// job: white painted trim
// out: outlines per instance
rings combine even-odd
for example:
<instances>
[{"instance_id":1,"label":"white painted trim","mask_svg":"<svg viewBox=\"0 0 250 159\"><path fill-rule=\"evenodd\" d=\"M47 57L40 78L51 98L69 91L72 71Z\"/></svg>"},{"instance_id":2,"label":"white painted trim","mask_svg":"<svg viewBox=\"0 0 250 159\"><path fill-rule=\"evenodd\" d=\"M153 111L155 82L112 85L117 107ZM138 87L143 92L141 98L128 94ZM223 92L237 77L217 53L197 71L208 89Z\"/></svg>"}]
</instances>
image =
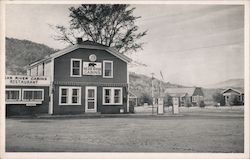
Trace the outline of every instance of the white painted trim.
<instances>
[{"instance_id":1,"label":"white painted trim","mask_svg":"<svg viewBox=\"0 0 250 159\"><path fill-rule=\"evenodd\" d=\"M113 61L107 60L103 60L103 78L113 78L114 67L113 66ZM111 63L111 76L105 76L105 63Z\"/></svg>"},{"instance_id":2,"label":"white painted trim","mask_svg":"<svg viewBox=\"0 0 250 159\"><path fill-rule=\"evenodd\" d=\"M51 66L50 70L51 68L50 73L50 79L51 79L49 91L50 99L49 103L48 114L51 114L52 116L53 112L53 99L54 101L53 97L54 85L53 87L54 75L54 58L52 58L51 61L50 68Z\"/></svg>"},{"instance_id":3,"label":"white painted trim","mask_svg":"<svg viewBox=\"0 0 250 159\"><path fill-rule=\"evenodd\" d=\"M6 103L13 102L21 101L22 100L21 95L21 89L7 88L5 90L5 94L7 90L8 91L18 91L19 93L19 99L17 100L11 100L13 99L6 100L5 98L6 102Z\"/></svg>"},{"instance_id":4,"label":"white painted trim","mask_svg":"<svg viewBox=\"0 0 250 159\"><path fill-rule=\"evenodd\" d=\"M123 105L123 87L103 87L102 98L102 104L105 105ZM121 100L120 103L114 103L114 90L115 90L118 89L121 91L121 95L120 96ZM111 91L111 102L109 103L105 103L105 89L110 89Z\"/></svg>"},{"instance_id":5,"label":"white painted trim","mask_svg":"<svg viewBox=\"0 0 250 159\"><path fill-rule=\"evenodd\" d=\"M42 93L42 99L35 99L37 100L33 99L31 100L34 101L43 101L44 99L44 89L22 89L22 101L27 101L29 100L25 100L24 97L24 91L41 91Z\"/></svg>"},{"instance_id":6,"label":"white painted trim","mask_svg":"<svg viewBox=\"0 0 250 159\"><path fill-rule=\"evenodd\" d=\"M71 58L70 63L70 77L82 77L82 59ZM80 62L79 69L79 75L73 75L73 61L79 61Z\"/></svg>"},{"instance_id":7,"label":"white painted trim","mask_svg":"<svg viewBox=\"0 0 250 159\"><path fill-rule=\"evenodd\" d=\"M103 46L96 46L86 45L82 45L76 44L57 52L50 55L51 56L46 56L45 58L35 62L29 65L31 66L28 67L34 66L44 61L50 60L51 58L55 58L54 59L70 52L80 48L87 49L104 50L115 56L125 62L128 63L132 61L133 60L128 57L111 48Z\"/></svg>"},{"instance_id":8,"label":"white painted trim","mask_svg":"<svg viewBox=\"0 0 250 159\"><path fill-rule=\"evenodd\" d=\"M127 113L129 113L129 77L128 64L126 64L127 69L126 73L127 71L127 83L128 85L127 88L128 86L127 91Z\"/></svg>"},{"instance_id":9,"label":"white painted trim","mask_svg":"<svg viewBox=\"0 0 250 159\"><path fill-rule=\"evenodd\" d=\"M9 104L42 104L42 101L30 101L32 102L28 101L7 101L4 103Z\"/></svg>"},{"instance_id":10,"label":"white painted trim","mask_svg":"<svg viewBox=\"0 0 250 159\"><path fill-rule=\"evenodd\" d=\"M97 112L97 87L95 86L86 86L85 89L85 112L88 113L92 113L90 112L94 113ZM95 98L94 101L95 105L94 103L94 109L88 109L88 90L90 89L94 89L95 93L94 91L95 96L94 94Z\"/></svg>"},{"instance_id":11,"label":"white painted trim","mask_svg":"<svg viewBox=\"0 0 250 159\"><path fill-rule=\"evenodd\" d=\"M60 86L59 89L59 105L81 105L81 87L77 87L65 86ZM79 103L72 103L72 90L74 89L79 89L79 96L78 94L79 98ZM61 97L62 89L67 89L68 91L67 97L68 99L67 103L61 103Z\"/></svg>"}]
</instances>

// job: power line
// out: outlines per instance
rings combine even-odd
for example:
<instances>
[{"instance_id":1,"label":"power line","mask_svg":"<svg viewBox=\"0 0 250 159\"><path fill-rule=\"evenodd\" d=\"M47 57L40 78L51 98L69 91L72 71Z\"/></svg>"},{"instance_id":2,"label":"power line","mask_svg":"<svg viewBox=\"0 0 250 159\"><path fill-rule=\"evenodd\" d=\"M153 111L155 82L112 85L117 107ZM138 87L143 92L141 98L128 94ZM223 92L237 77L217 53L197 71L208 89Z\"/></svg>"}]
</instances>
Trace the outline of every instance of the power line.
<instances>
[{"instance_id":1,"label":"power line","mask_svg":"<svg viewBox=\"0 0 250 159\"><path fill-rule=\"evenodd\" d=\"M168 53L185 52L187 51L198 50L203 49L214 48L224 46L230 45L244 43L242 42L235 42L233 43L227 43L223 44L213 45L201 47L193 48L183 50L179 50L165 51Z\"/></svg>"}]
</instances>

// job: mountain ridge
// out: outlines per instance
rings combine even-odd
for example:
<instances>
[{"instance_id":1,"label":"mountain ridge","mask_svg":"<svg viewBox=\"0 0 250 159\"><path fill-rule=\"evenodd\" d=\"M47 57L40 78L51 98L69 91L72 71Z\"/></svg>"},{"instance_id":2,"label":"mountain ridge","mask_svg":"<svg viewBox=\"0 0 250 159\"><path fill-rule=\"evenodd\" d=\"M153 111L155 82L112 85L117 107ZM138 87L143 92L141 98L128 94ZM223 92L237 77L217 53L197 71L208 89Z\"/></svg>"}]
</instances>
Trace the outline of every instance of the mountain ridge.
<instances>
[{"instance_id":1,"label":"mountain ridge","mask_svg":"<svg viewBox=\"0 0 250 159\"><path fill-rule=\"evenodd\" d=\"M234 79L230 79L223 81L213 84L209 85L206 87L204 88L225 88L223 89L228 88L232 88L230 87L235 88L244 88L244 79L240 78L232 78Z\"/></svg>"}]
</instances>

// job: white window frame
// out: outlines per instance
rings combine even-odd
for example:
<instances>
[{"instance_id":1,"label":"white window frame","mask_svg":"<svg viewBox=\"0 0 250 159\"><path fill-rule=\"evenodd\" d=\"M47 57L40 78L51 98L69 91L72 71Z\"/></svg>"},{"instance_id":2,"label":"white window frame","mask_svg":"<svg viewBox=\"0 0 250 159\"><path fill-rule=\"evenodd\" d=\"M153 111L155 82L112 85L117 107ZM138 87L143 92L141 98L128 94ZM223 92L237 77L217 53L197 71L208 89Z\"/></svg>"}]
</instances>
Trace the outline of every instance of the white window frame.
<instances>
[{"instance_id":1,"label":"white window frame","mask_svg":"<svg viewBox=\"0 0 250 159\"><path fill-rule=\"evenodd\" d=\"M81 77L82 75L82 59L71 58L71 60L70 64L71 62L70 67L70 76L73 77ZM73 61L79 61L80 62L79 69L79 75L73 75Z\"/></svg>"},{"instance_id":2,"label":"white window frame","mask_svg":"<svg viewBox=\"0 0 250 159\"><path fill-rule=\"evenodd\" d=\"M102 100L102 104L105 105L123 105L123 88L121 87L103 87L103 89L102 96L103 96ZM105 103L105 91L106 89L110 89L111 91L111 98L110 101L111 99L110 103ZM118 90L116 89L120 90L121 93L120 98L121 98L120 103L115 103L114 100L115 100L114 95L115 90Z\"/></svg>"},{"instance_id":3,"label":"white window frame","mask_svg":"<svg viewBox=\"0 0 250 159\"><path fill-rule=\"evenodd\" d=\"M114 71L113 65L113 61L105 60L103 60L103 78L113 78L113 69ZM111 76L105 76L105 63L111 63Z\"/></svg>"},{"instance_id":4,"label":"white window frame","mask_svg":"<svg viewBox=\"0 0 250 159\"><path fill-rule=\"evenodd\" d=\"M22 101L27 102L35 102L39 101L39 102L44 100L44 89L22 89ZM30 100L28 100L24 99L24 91L42 91L42 99L38 99L34 100L36 99Z\"/></svg>"},{"instance_id":5,"label":"white window frame","mask_svg":"<svg viewBox=\"0 0 250 159\"><path fill-rule=\"evenodd\" d=\"M5 94L7 90L8 91L18 91L19 92L19 96L18 100L8 99L6 99L6 102L10 102L15 101L15 102L20 101L22 100L21 95L21 89L16 89L9 88L5 89Z\"/></svg>"},{"instance_id":6,"label":"white window frame","mask_svg":"<svg viewBox=\"0 0 250 159\"><path fill-rule=\"evenodd\" d=\"M60 87L59 88L59 105L81 105L81 87L76 87L66 86L62 86ZM72 92L73 89L79 89L79 99L78 101L80 102L76 103L72 103L72 94L73 90ZM63 103L61 102L61 98L62 94L60 93L62 93L62 89L66 89L68 90L68 94L67 99L68 97L67 103Z\"/></svg>"},{"instance_id":7,"label":"white window frame","mask_svg":"<svg viewBox=\"0 0 250 159\"><path fill-rule=\"evenodd\" d=\"M198 102L198 96L192 96L192 102Z\"/></svg>"}]
</instances>

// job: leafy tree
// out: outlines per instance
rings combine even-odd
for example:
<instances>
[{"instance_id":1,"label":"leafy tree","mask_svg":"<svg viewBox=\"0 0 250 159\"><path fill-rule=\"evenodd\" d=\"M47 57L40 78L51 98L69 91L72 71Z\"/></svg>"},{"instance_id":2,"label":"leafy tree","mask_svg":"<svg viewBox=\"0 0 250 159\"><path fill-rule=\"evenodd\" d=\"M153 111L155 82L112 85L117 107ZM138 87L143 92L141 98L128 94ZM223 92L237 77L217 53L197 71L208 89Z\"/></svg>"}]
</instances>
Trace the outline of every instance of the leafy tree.
<instances>
[{"instance_id":1,"label":"leafy tree","mask_svg":"<svg viewBox=\"0 0 250 159\"><path fill-rule=\"evenodd\" d=\"M150 106L152 103L152 97L149 97L151 96L146 93L143 93L141 97L140 98L140 104L143 105L144 103L148 103Z\"/></svg>"},{"instance_id":2,"label":"leafy tree","mask_svg":"<svg viewBox=\"0 0 250 159\"><path fill-rule=\"evenodd\" d=\"M113 5L107 4L83 4L78 7L69 7L70 15L70 26L68 29L67 27L58 25L53 28L57 31L57 35L54 36L54 39L75 45L77 37L81 37L85 40L89 40L100 43L107 46L116 48L119 52L124 53L131 51L135 51L142 48L143 42L138 42L138 40L145 36L147 31L138 32L139 26L135 25L135 21L141 17L134 17L132 12L136 9L129 6L131 5L123 4L117 4Z\"/></svg>"},{"instance_id":3,"label":"leafy tree","mask_svg":"<svg viewBox=\"0 0 250 159\"><path fill-rule=\"evenodd\" d=\"M217 93L213 94L213 97L212 95L214 102L219 103L220 103L221 106L224 106L225 104L224 96L220 93L216 92Z\"/></svg>"}]
</instances>

